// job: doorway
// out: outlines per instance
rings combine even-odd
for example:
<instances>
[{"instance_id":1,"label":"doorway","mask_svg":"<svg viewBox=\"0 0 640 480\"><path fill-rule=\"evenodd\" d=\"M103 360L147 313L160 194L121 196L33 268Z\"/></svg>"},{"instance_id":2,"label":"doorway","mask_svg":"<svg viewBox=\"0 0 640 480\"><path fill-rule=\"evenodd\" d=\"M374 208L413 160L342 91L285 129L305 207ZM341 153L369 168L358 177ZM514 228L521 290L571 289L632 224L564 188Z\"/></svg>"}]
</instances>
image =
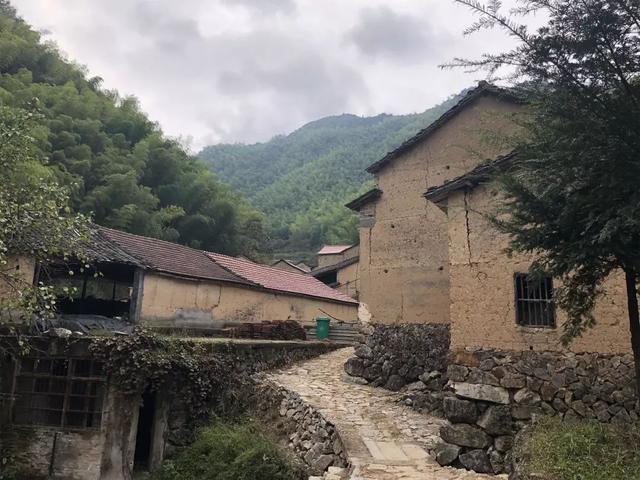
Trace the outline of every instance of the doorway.
<instances>
[{"instance_id":1,"label":"doorway","mask_svg":"<svg viewBox=\"0 0 640 480\"><path fill-rule=\"evenodd\" d=\"M134 459L134 470L148 470L150 466L150 459L152 450L154 422L156 415L156 393L146 389L142 397L143 402L139 412L136 439Z\"/></svg>"}]
</instances>

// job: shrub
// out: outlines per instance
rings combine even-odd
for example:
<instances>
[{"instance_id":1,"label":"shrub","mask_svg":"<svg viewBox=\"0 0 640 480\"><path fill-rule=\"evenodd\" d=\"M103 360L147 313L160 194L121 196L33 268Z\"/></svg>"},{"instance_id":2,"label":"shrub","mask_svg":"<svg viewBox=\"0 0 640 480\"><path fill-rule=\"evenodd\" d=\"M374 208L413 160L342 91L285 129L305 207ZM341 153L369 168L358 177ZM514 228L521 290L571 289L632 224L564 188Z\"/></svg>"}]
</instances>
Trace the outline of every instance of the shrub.
<instances>
[{"instance_id":1,"label":"shrub","mask_svg":"<svg viewBox=\"0 0 640 480\"><path fill-rule=\"evenodd\" d=\"M174 459L165 461L159 469L151 475L152 480L296 480L304 478L304 469L270 437L264 433L260 425L252 421L246 421L236 424L220 423L200 429L194 442Z\"/></svg>"},{"instance_id":2,"label":"shrub","mask_svg":"<svg viewBox=\"0 0 640 480\"><path fill-rule=\"evenodd\" d=\"M532 478L548 480L621 480L640 479L640 425L621 425L603 424L593 421L563 422L556 418L542 418L536 422L515 449L515 453L523 478Z\"/></svg>"}]
</instances>

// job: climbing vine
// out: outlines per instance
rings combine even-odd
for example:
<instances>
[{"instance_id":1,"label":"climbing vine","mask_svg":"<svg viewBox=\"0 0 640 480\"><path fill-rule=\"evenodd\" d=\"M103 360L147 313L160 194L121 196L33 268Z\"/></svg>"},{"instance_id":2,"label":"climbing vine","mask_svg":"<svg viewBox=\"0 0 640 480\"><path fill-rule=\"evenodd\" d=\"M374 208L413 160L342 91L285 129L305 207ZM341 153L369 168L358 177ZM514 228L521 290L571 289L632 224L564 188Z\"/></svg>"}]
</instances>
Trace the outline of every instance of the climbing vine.
<instances>
[{"instance_id":1,"label":"climbing vine","mask_svg":"<svg viewBox=\"0 0 640 480\"><path fill-rule=\"evenodd\" d=\"M125 395L138 397L147 389L168 396L170 401L178 399L194 418L202 418L208 414L208 410L217 393L223 390L231 379L232 367L226 359L208 352L205 346L192 341L171 337L163 337L138 327L131 335L99 338L93 339L90 350L96 360L101 361L112 385Z\"/></svg>"}]
</instances>

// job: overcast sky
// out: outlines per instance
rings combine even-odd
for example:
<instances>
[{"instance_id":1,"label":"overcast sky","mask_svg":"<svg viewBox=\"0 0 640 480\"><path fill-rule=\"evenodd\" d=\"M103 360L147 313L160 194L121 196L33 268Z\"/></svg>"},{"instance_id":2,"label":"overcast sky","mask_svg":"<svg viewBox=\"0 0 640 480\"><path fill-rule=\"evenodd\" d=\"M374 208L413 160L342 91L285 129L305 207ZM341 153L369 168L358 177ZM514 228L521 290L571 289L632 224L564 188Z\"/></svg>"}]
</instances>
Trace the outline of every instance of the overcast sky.
<instances>
[{"instance_id":1,"label":"overcast sky","mask_svg":"<svg viewBox=\"0 0 640 480\"><path fill-rule=\"evenodd\" d=\"M54 0L12 0L21 16L37 29L48 32L46 38L56 41L69 58L88 67L90 74L104 78L104 86L138 97L145 112L173 137L191 138L194 150L211 143L264 141L279 133L289 133L305 123L327 115L350 113L362 115L420 112L481 79L483 74L469 74L461 70L443 71L437 66L457 56L473 56L509 46L502 33L485 32L464 38L462 31L474 20L468 10L450 0Z\"/></svg>"}]
</instances>

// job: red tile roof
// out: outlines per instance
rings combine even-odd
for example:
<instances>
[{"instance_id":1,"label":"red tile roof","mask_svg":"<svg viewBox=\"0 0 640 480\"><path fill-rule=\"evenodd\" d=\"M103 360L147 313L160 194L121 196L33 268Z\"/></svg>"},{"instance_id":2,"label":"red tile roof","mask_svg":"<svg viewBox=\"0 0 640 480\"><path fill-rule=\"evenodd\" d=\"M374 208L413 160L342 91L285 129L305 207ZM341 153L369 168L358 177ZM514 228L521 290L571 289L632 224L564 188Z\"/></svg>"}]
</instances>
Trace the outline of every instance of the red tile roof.
<instances>
[{"instance_id":1,"label":"red tile roof","mask_svg":"<svg viewBox=\"0 0 640 480\"><path fill-rule=\"evenodd\" d=\"M208 256L219 265L236 275L248 281L261 286L266 289L293 294L308 296L357 305L357 301L346 295L329 287L311 276L300 273L295 273L241 259L209 252Z\"/></svg>"},{"instance_id":2,"label":"red tile roof","mask_svg":"<svg viewBox=\"0 0 640 480\"><path fill-rule=\"evenodd\" d=\"M103 227L98 227L99 235L139 261L144 266L152 270L193 278L216 280L244 284L251 284L244 279L232 273L211 261L203 251L161 240L140 236Z\"/></svg>"},{"instance_id":3,"label":"red tile roof","mask_svg":"<svg viewBox=\"0 0 640 480\"><path fill-rule=\"evenodd\" d=\"M339 254L352 247L354 245L325 245L319 252L318 250L318 255L320 255Z\"/></svg>"}]
</instances>

